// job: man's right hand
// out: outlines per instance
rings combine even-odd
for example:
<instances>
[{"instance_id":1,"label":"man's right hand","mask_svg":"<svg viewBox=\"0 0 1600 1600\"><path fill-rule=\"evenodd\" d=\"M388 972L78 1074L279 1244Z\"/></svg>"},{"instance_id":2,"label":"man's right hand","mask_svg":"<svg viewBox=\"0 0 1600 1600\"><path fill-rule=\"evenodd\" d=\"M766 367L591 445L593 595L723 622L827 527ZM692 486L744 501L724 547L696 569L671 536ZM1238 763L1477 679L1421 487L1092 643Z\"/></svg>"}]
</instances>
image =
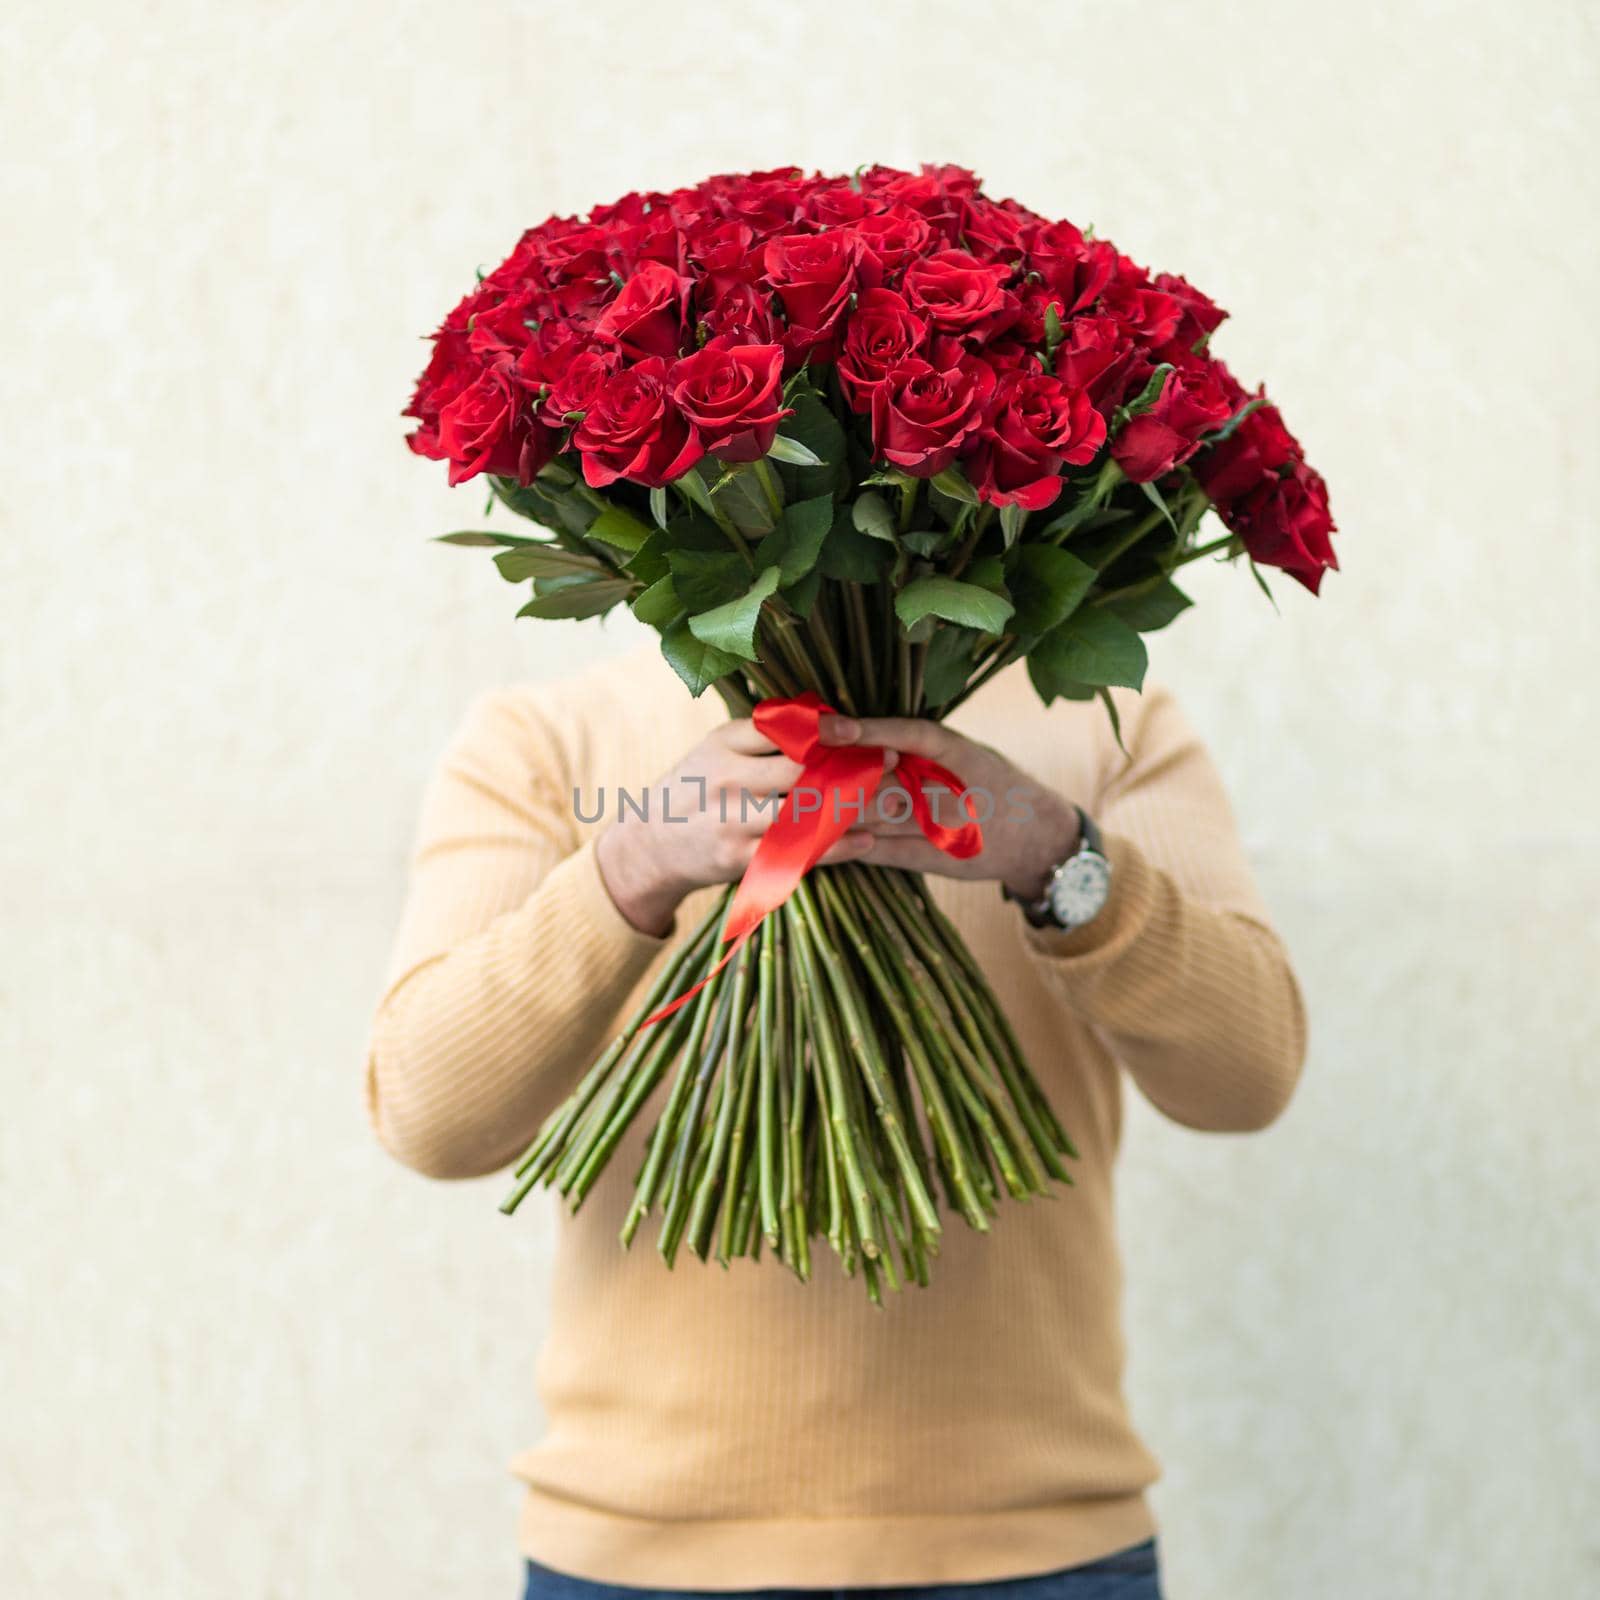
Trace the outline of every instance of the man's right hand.
<instances>
[{"instance_id":1,"label":"man's right hand","mask_svg":"<svg viewBox=\"0 0 1600 1600\"><path fill-rule=\"evenodd\" d=\"M676 908L687 894L706 885L734 881L742 876L762 834L777 812L777 800L797 782L802 769L759 732L750 719L735 719L715 729L649 790L648 816L617 804L612 823L597 841L596 856L602 880L622 915L638 930L660 938L672 930ZM862 828L845 834L820 861L824 865L859 859L872 848L872 835ZM824 718L825 732L844 742L851 726L850 718Z\"/></svg>"}]
</instances>

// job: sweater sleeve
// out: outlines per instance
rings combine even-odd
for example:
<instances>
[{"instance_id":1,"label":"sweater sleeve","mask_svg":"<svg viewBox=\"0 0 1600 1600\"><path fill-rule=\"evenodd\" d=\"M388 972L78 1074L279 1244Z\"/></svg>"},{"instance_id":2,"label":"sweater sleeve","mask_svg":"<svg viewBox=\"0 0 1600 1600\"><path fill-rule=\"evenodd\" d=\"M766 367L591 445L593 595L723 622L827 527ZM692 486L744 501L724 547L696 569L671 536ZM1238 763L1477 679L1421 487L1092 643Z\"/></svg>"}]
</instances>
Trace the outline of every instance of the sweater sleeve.
<instances>
[{"instance_id":1,"label":"sweater sleeve","mask_svg":"<svg viewBox=\"0 0 1600 1600\"><path fill-rule=\"evenodd\" d=\"M424 803L409 887L386 987L372 1024L366 1067L368 1113L382 1144L401 1161L433 1177L469 1177L494 1171L514 1158L605 1043L609 1023L666 941L635 931L613 904L598 871L592 842L581 843L566 797L568 780L560 746L529 703L510 692L487 694L473 707L435 774Z\"/></svg>"},{"instance_id":2,"label":"sweater sleeve","mask_svg":"<svg viewBox=\"0 0 1600 1600\"><path fill-rule=\"evenodd\" d=\"M1284 946L1270 924L1251 875L1218 771L1167 691L1153 687L1137 710L1131 758L1108 778L1093 808L1113 870L1111 895L1098 917L1073 931L1028 928L1027 942L1067 1004L1098 1031L1152 1104L1187 1127L1214 1131L1248 1131L1267 1126L1288 1104L1307 1050L1303 999Z\"/></svg>"}]
</instances>

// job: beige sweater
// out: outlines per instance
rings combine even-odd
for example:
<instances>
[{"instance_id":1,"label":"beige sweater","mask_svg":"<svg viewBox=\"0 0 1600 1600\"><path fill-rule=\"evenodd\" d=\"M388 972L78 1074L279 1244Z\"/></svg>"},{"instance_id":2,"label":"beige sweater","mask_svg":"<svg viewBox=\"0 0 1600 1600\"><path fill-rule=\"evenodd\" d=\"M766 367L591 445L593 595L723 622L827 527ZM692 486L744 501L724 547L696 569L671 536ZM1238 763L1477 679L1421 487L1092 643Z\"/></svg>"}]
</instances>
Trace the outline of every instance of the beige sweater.
<instances>
[{"instance_id":1,"label":"beige sweater","mask_svg":"<svg viewBox=\"0 0 1600 1600\"><path fill-rule=\"evenodd\" d=\"M876 1312L825 1252L807 1287L773 1261L663 1266L648 1223L629 1254L616 1243L654 1103L575 1218L561 1211L549 1339L537 1365L548 1434L513 1465L527 1487L520 1542L528 1555L557 1570L622 1585L703 1589L920 1584L1021 1577L1087 1561L1146 1538L1153 1529L1143 1492L1158 1472L1125 1412L1112 1175L1122 1115L1122 1069L1165 1114L1198 1130L1257 1130L1283 1110L1300 1070L1306 1037L1298 986L1253 885L1215 767L1165 690L1118 696L1131 762L1119 752L1097 703L1040 706L1019 669L992 682L951 720L1098 817L1115 870L1112 897L1096 921L1070 934L1032 930L992 884L935 879L936 893L987 971L1058 1114L1080 1149L1075 1188L1029 1203L1005 1202L988 1238L951 1219L929 1290L907 1289ZM491 692L475 705L442 761L425 802L411 885L367 1064L367 1097L379 1138L403 1162L440 1179L489 1173L511 1162L609 1038L667 946L625 923L596 872L593 826L575 820L573 788L593 815L599 787L646 787L725 714L714 694L693 702L652 648L565 682ZM688 901L676 926L687 933L715 891Z\"/></svg>"}]
</instances>

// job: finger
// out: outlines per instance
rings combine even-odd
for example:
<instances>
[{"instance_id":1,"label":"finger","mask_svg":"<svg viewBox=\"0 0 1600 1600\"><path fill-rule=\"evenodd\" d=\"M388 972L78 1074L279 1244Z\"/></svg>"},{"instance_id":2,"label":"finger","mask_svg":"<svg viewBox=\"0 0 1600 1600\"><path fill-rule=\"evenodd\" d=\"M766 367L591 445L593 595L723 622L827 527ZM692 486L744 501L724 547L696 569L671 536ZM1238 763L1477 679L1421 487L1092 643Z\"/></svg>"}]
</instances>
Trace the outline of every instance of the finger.
<instances>
[{"instance_id":1,"label":"finger","mask_svg":"<svg viewBox=\"0 0 1600 1600\"><path fill-rule=\"evenodd\" d=\"M902 835L922 837L921 830L914 814L910 795L902 785L891 781L882 785L866 809L863 825L877 837L890 837Z\"/></svg>"},{"instance_id":2,"label":"finger","mask_svg":"<svg viewBox=\"0 0 1600 1600\"><path fill-rule=\"evenodd\" d=\"M834 865L857 860L873 855L877 845L872 835L862 830L852 830L840 838L820 859L818 864L823 866Z\"/></svg>"},{"instance_id":3,"label":"finger","mask_svg":"<svg viewBox=\"0 0 1600 1600\"><path fill-rule=\"evenodd\" d=\"M822 743L829 745L845 745L860 742L860 723L858 719L838 713L830 713L819 717L818 736Z\"/></svg>"},{"instance_id":4,"label":"finger","mask_svg":"<svg viewBox=\"0 0 1600 1600\"><path fill-rule=\"evenodd\" d=\"M894 751L910 753L941 761L950 758L959 745L959 737L937 723L919 718L889 717L859 719L859 737L852 741L836 741L885 746Z\"/></svg>"},{"instance_id":5,"label":"finger","mask_svg":"<svg viewBox=\"0 0 1600 1600\"><path fill-rule=\"evenodd\" d=\"M733 788L747 790L754 795L762 796L789 791L799 782L803 769L800 764L781 754L769 756L741 757L730 763L725 782Z\"/></svg>"},{"instance_id":6,"label":"finger","mask_svg":"<svg viewBox=\"0 0 1600 1600\"><path fill-rule=\"evenodd\" d=\"M866 857L873 865L920 873L930 873L943 876L970 876L970 862L963 862L939 850L921 837L905 837L876 835Z\"/></svg>"},{"instance_id":7,"label":"finger","mask_svg":"<svg viewBox=\"0 0 1600 1600\"><path fill-rule=\"evenodd\" d=\"M737 754L752 756L764 755L776 752L777 746L758 729L751 718L736 718L729 721L714 731L712 737L716 739L727 749Z\"/></svg>"}]
</instances>

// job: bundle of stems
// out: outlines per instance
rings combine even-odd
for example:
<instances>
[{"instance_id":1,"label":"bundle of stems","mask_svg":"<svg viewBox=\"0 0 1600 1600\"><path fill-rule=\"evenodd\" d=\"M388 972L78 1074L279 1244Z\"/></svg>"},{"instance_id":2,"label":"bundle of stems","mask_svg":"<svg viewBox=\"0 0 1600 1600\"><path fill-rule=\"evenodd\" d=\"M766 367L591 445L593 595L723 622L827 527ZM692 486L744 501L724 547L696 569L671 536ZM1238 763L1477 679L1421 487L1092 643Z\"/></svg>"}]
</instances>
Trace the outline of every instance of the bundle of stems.
<instances>
[{"instance_id":1,"label":"bundle of stems","mask_svg":"<svg viewBox=\"0 0 1600 1600\"><path fill-rule=\"evenodd\" d=\"M670 1266L684 1246L702 1259L760 1255L764 1244L804 1281L812 1274L812 1238L826 1238L848 1274L860 1273L871 1301L907 1282L926 1286L942 1232L938 1201L984 1232L1003 1191L1019 1199L1046 1193L1051 1179L1071 1182L1063 1159L1076 1153L1026 1064L1011 1028L966 946L916 875L854 863L813 873L685 1007L651 1028L643 1018L714 965L731 890L668 960L633 1020L542 1130L519 1164L516 1186L501 1208L510 1213L538 1183L552 1184L577 1210L635 1117L669 1072L676 1074L652 1133L621 1235L626 1246L651 1210L659 1211L658 1249Z\"/></svg>"}]
</instances>

